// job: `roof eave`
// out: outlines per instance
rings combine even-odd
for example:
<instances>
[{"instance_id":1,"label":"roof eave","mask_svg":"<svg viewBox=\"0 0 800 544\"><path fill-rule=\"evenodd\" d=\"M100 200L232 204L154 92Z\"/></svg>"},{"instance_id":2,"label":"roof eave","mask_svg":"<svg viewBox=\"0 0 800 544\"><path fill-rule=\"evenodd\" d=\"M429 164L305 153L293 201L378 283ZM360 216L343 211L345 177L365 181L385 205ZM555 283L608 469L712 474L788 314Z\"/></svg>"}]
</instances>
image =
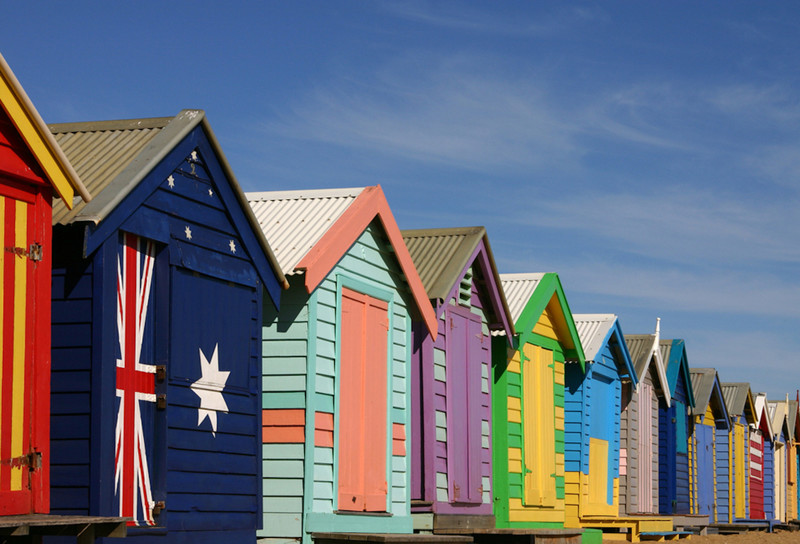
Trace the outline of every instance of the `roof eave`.
<instances>
[{"instance_id":1,"label":"roof eave","mask_svg":"<svg viewBox=\"0 0 800 544\"><path fill-rule=\"evenodd\" d=\"M45 123L2 55L0 53L0 100L19 133L43 170L58 194L68 208L72 208L75 191L85 202L92 201L91 196Z\"/></svg>"}]
</instances>

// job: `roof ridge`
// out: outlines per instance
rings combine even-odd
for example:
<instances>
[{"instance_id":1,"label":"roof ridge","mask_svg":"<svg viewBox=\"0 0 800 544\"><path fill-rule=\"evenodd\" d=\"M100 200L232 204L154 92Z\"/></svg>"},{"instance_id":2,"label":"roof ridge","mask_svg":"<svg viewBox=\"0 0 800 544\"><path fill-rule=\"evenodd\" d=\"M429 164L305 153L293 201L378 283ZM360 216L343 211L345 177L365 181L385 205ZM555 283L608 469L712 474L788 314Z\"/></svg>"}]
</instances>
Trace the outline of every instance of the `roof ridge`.
<instances>
[{"instance_id":1,"label":"roof ridge","mask_svg":"<svg viewBox=\"0 0 800 544\"><path fill-rule=\"evenodd\" d=\"M174 117L164 117L133 119L109 120L82 122L78 122L56 123L47 125L50 131L55 134L75 132L94 132L120 130L129 130L155 128L162 128L168 124Z\"/></svg>"}]
</instances>

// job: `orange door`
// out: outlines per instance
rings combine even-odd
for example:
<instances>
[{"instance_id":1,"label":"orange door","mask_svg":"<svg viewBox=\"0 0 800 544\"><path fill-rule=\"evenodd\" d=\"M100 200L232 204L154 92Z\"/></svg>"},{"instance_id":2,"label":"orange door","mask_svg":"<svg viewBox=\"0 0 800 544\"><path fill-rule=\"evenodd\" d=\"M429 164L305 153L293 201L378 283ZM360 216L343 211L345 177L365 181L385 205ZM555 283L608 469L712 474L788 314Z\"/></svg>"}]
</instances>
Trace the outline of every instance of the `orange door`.
<instances>
[{"instance_id":1,"label":"orange door","mask_svg":"<svg viewBox=\"0 0 800 544\"><path fill-rule=\"evenodd\" d=\"M341 309L342 313L340 337L338 471L338 510L384 512L387 508L387 489L386 463L388 439L387 432L387 372L388 362L387 343L389 326L387 302L344 288L342 292Z\"/></svg>"}]
</instances>

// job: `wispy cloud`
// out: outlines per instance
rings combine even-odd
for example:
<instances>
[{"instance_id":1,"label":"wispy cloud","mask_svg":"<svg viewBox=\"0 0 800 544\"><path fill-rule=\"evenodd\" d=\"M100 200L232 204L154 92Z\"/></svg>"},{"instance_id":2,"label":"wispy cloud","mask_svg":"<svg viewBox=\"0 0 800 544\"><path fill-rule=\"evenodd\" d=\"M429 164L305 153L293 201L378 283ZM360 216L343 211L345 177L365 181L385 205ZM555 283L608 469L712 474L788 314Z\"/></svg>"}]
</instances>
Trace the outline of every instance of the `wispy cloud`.
<instances>
[{"instance_id":1,"label":"wispy cloud","mask_svg":"<svg viewBox=\"0 0 800 544\"><path fill-rule=\"evenodd\" d=\"M570 7L557 5L545 15L539 14L535 17L526 11L512 15L498 5L498 10L476 10L461 2L431 2L407 0L405 1L387 2L382 4L384 10L399 18L434 26L484 34L498 34L506 36L549 37L557 35L577 26L606 21L607 17L598 7Z\"/></svg>"}]
</instances>

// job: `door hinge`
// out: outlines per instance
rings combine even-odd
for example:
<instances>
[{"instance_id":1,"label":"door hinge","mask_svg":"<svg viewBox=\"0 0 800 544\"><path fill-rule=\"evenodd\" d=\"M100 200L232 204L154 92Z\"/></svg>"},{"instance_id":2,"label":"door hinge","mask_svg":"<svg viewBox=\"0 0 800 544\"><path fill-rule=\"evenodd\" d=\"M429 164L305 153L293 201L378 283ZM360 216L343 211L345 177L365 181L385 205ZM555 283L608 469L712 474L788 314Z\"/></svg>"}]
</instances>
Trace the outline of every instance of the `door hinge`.
<instances>
[{"instance_id":1,"label":"door hinge","mask_svg":"<svg viewBox=\"0 0 800 544\"><path fill-rule=\"evenodd\" d=\"M32 243L27 250L21 247L9 246L4 247L5 252L13 253L18 256L28 257L32 262L38 262L42 260L43 251L42 245L37 243Z\"/></svg>"},{"instance_id":2,"label":"door hinge","mask_svg":"<svg viewBox=\"0 0 800 544\"><path fill-rule=\"evenodd\" d=\"M157 409L162 410L166 409L167 405L166 394L159 394L156 398L156 403Z\"/></svg>"},{"instance_id":3,"label":"door hinge","mask_svg":"<svg viewBox=\"0 0 800 544\"><path fill-rule=\"evenodd\" d=\"M0 465L10 466L12 468L28 467L32 471L42 468L42 453L37 451L32 451L30 453L13 458L0 460Z\"/></svg>"},{"instance_id":4,"label":"door hinge","mask_svg":"<svg viewBox=\"0 0 800 544\"><path fill-rule=\"evenodd\" d=\"M154 505L152 509L152 513L154 517L159 515L166 507L165 506L165 501L159 501L154 504Z\"/></svg>"}]
</instances>

